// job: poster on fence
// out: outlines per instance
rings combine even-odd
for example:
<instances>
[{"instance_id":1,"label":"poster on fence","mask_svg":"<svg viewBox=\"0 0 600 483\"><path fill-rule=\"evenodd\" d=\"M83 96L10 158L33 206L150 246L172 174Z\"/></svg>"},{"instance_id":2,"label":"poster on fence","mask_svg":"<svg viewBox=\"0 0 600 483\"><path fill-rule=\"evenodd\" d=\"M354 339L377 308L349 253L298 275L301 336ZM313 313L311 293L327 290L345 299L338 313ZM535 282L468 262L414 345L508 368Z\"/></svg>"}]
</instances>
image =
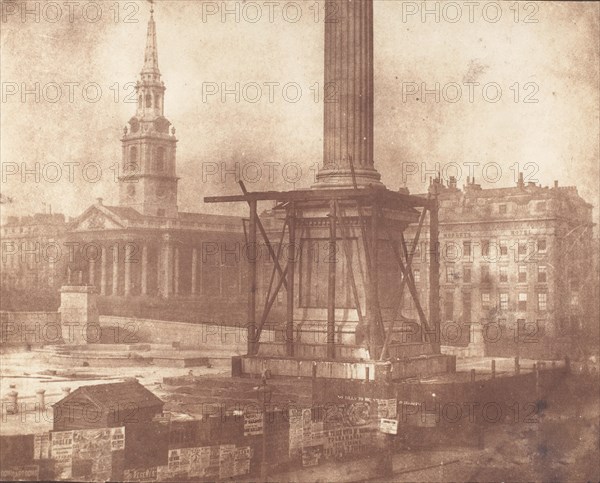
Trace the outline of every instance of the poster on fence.
<instances>
[{"instance_id":1,"label":"poster on fence","mask_svg":"<svg viewBox=\"0 0 600 483\"><path fill-rule=\"evenodd\" d=\"M323 456L323 445L318 445L316 446L308 446L302 448L302 466L306 467L313 466L317 466Z\"/></svg>"},{"instance_id":2,"label":"poster on fence","mask_svg":"<svg viewBox=\"0 0 600 483\"><path fill-rule=\"evenodd\" d=\"M50 459L50 435L47 431L43 433L38 433L34 434L34 453L33 458L34 460L45 459Z\"/></svg>"},{"instance_id":3,"label":"poster on fence","mask_svg":"<svg viewBox=\"0 0 600 483\"><path fill-rule=\"evenodd\" d=\"M111 450L114 451L123 450L125 447L125 428L123 427L110 428Z\"/></svg>"},{"instance_id":4,"label":"poster on fence","mask_svg":"<svg viewBox=\"0 0 600 483\"><path fill-rule=\"evenodd\" d=\"M234 444L227 445L220 445L219 470L219 479L229 478L234 476L235 458L235 453L236 449Z\"/></svg>"},{"instance_id":5,"label":"poster on fence","mask_svg":"<svg viewBox=\"0 0 600 483\"><path fill-rule=\"evenodd\" d=\"M39 465L27 465L25 466L16 466L5 469L0 470L0 481L35 481L39 480Z\"/></svg>"},{"instance_id":6,"label":"poster on fence","mask_svg":"<svg viewBox=\"0 0 600 483\"><path fill-rule=\"evenodd\" d=\"M152 482L157 481L158 473L157 469L155 466L154 468L134 469L126 469L124 472L124 480L130 482Z\"/></svg>"},{"instance_id":7,"label":"poster on fence","mask_svg":"<svg viewBox=\"0 0 600 483\"><path fill-rule=\"evenodd\" d=\"M244 412L244 436L248 436L259 435L263 434L263 413L257 411L249 410Z\"/></svg>"},{"instance_id":8,"label":"poster on fence","mask_svg":"<svg viewBox=\"0 0 600 483\"><path fill-rule=\"evenodd\" d=\"M397 403L396 399L377 399L377 417L380 419L392 419L396 418L397 414Z\"/></svg>"},{"instance_id":9,"label":"poster on fence","mask_svg":"<svg viewBox=\"0 0 600 483\"><path fill-rule=\"evenodd\" d=\"M50 454L51 458L54 462L55 479L70 479L72 475L73 443L73 431L64 431L60 432L53 432L51 438L51 449Z\"/></svg>"}]
</instances>

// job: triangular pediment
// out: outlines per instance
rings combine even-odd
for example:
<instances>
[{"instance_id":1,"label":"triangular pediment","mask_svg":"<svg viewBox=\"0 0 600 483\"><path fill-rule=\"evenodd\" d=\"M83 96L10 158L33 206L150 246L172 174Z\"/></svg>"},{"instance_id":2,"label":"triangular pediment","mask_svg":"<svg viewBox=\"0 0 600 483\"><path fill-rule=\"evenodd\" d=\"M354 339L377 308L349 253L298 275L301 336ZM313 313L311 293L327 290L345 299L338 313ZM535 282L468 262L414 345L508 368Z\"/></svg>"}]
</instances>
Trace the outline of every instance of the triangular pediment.
<instances>
[{"instance_id":1,"label":"triangular pediment","mask_svg":"<svg viewBox=\"0 0 600 483\"><path fill-rule=\"evenodd\" d=\"M71 227L71 231L79 232L84 231L113 230L127 228L127 223L117 215L103 207L96 205L94 205L89 208L76 219Z\"/></svg>"}]
</instances>

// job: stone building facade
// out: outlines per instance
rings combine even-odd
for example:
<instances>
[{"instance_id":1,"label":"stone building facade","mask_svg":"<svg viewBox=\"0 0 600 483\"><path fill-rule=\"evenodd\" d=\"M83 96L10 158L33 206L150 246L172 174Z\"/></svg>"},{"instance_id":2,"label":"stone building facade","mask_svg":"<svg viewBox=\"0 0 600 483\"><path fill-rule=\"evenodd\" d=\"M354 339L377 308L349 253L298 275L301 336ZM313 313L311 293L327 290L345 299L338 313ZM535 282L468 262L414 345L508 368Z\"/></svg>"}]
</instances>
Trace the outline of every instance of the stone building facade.
<instances>
[{"instance_id":1,"label":"stone building facade","mask_svg":"<svg viewBox=\"0 0 600 483\"><path fill-rule=\"evenodd\" d=\"M522 175L515 187L484 189L471 178L461 190L452 179L446 184L433 180L440 205L440 299L442 328L440 337L443 345L476 348L475 353L490 355L532 357L564 355L585 351L586 340L598 339L598 317L593 298L598 282L592 267L594 256L592 206L579 196L575 187L560 187L556 181L552 188L524 182ZM415 279L421 287L422 301L427 295L427 261L431 250L425 237L419 242L413 264ZM407 298L405 314L408 319L415 318L414 306Z\"/></svg>"}]
</instances>

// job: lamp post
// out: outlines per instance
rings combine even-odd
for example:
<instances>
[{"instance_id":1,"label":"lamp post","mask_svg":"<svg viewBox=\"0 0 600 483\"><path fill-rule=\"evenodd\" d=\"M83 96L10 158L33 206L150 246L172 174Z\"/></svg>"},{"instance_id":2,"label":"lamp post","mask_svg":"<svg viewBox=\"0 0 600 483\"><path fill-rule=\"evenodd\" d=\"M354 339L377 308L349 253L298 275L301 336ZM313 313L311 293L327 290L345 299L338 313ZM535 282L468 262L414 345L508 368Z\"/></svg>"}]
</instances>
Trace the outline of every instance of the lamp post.
<instances>
[{"instance_id":1,"label":"lamp post","mask_svg":"<svg viewBox=\"0 0 600 483\"><path fill-rule=\"evenodd\" d=\"M261 469L260 471L262 480L267 477L267 473L266 434L267 406L270 403L273 389L267 384L266 377L263 376L261 386L258 387L258 399L262 406L262 446Z\"/></svg>"}]
</instances>

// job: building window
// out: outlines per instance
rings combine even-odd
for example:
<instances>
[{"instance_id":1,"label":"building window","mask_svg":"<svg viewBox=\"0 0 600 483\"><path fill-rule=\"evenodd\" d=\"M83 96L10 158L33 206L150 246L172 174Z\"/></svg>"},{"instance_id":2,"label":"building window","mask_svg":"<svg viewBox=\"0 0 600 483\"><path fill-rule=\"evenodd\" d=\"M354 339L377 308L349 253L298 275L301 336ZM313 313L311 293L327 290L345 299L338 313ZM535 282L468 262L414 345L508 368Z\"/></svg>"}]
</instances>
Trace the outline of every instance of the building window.
<instances>
[{"instance_id":1,"label":"building window","mask_svg":"<svg viewBox=\"0 0 600 483\"><path fill-rule=\"evenodd\" d=\"M508 254L508 247L506 243L507 242L501 242L500 245L500 254L502 257L506 257Z\"/></svg>"},{"instance_id":2,"label":"building window","mask_svg":"<svg viewBox=\"0 0 600 483\"><path fill-rule=\"evenodd\" d=\"M448 292L445 294L444 303L444 308L445 320L449 321L453 320L454 302L454 296L453 292Z\"/></svg>"},{"instance_id":3,"label":"building window","mask_svg":"<svg viewBox=\"0 0 600 483\"><path fill-rule=\"evenodd\" d=\"M527 293L522 292L518 294L518 310L521 311L526 311L527 309Z\"/></svg>"},{"instance_id":4,"label":"building window","mask_svg":"<svg viewBox=\"0 0 600 483\"><path fill-rule=\"evenodd\" d=\"M544 265L539 265L538 268L538 282L541 283L546 283L547 281L547 267Z\"/></svg>"},{"instance_id":5,"label":"building window","mask_svg":"<svg viewBox=\"0 0 600 483\"><path fill-rule=\"evenodd\" d=\"M453 283L455 280L455 272L454 265L448 265L446 268L446 282L449 283Z\"/></svg>"},{"instance_id":6,"label":"building window","mask_svg":"<svg viewBox=\"0 0 600 483\"><path fill-rule=\"evenodd\" d=\"M527 281L527 266L523 265L519 265L518 270L518 282L521 283L526 283Z\"/></svg>"},{"instance_id":7,"label":"building window","mask_svg":"<svg viewBox=\"0 0 600 483\"><path fill-rule=\"evenodd\" d=\"M482 256L484 257L488 257L489 255L490 241L488 240L483 240L482 243Z\"/></svg>"},{"instance_id":8,"label":"building window","mask_svg":"<svg viewBox=\"0 0 600 483\"><path fill-rule=\"evenodd\" d=\"M155 163L156 171L160 172L164 171L165 167L165 151L164 147L161 146L156 149L155 156Z\"/></svg>"},{"instance_id":9,"label":"building window","mask_svg":"<svg viewBox=\"0 0 600 483\"><path fill-rule=\"evenodd\" d=\"M469 241L464 241L463 244L463 253L465 258L470 260L472 251L471 250L471 242Z\"/></svg>"},{"instance_id":10,"label":"building window","mask_svg":"<svg viewBox=\"0 0 600 483\"><path fill-rule=\"evenodd\" d=\"M127 192L128 196L132 197L135 196L135 187L133 184L129 184L127 187Z\"/></svg>"},{"instance_id":11,"label":"building window","mask_svg":"<svg viewBox=\"0 0 600 483\"><path fill-rule=\"evenodd\" d=\"M415 283L419 283L420 281L420 269L414 269L413 272L413 276Z\"/></svg>"},{"instance_id":12,"label":"building window","mask_svg":"<svg viewBox=\"0 0 600 483\"><path fill-rule=\"evenodd\" d=\"M471 296L471 292L463 292L462 296L463 308L463 322L469 322L471 321L472 309Z\"/></svg>"},{"instance_id":13,"label":"building window","mask_svg":"<svg viewBox=\"0 0 600 483\"><path fill-rule=\"evenodd\" d=\"M130 162L131 164L135 164L137 161L137 149L134 145L130 150Z\"/></svg>"},{"instance_id":14,"label":"building window","mask_svg":"<svg viewBox=\"0 0 600 483\"><path fill-rule=\"evenodd\" d=\"M463 277L464 283L471 283L471 277L472 271L471 267L464 267L463 270Z\"/></svg>"},{"instance_id":15,"label":"building window","mask_svg":"<svg viewBox=\"0 0 600 483\"><path fill-rule=\"evenodd\" d=\"M508 309L508 302L509 296L508 298L508 293L501 293L499 297L500 305L500 310L507 311Z\"/></svg>"},{"instance_id":16,"label":"building window","mask_svg":"<svg viewBox=\"0 0 600 483\"><path fill-rule=\"evenodd\" d=\"M483 292L481 295L481 300L482 308L489 308L490 304L490 293L488 292Z\"/></svg>"},{"instance_id":17,"label":"building window","mask_svg":"<svg viewBox=\"0 0 600 483\"><path fill-rule=\"evenodd\" d=\"M506 266L500 266L499 269L499 280L501 283L505 283L508 282L508 267Z\"/></svg>"},{"instance_id":18,"label":"building window","mask_svg":"<svg viewBox=\"0 0 600 483\"><path fill-rule=\"evenodd\" d=\"M541 239L537 241L537 249L539 253L546 253L547 249L546 239Z\"/></svg>"},{"instance_id":19,"label":"building window","mask_svg":"<svg viewBox=\"0 0 600 483\"><path fill-rule=\"evenodd\" d=\"M503 204L499 205L499 213L502 214L506 214L507 212L507 206L506 204Z\"/></svg>"},{"instance_id":20,"label":"building window","mask_svg":"<svg viewBox=\"0 0 600 483\"><path fill-rule=\"evenodd\" d=\"M521 241L518 244L518 251L519 259L524 259L527 253L527 242Z\"/></svg>"},{"instance_id":21,"label":"building window","mask_svg":"<svg viewBox=\"0 0 600 483\"><path fill-rule=\"evenodd\" d=\"M547 293L538 293L538 311L546 311L547 309Z\"/></svg>"},{"instance_id":22,"label":"building window","mask_svg":"<svg viewBox=\"0 0 600 483\"><path fill-rule=\"evenodd\" d=\"M490 269L488 265L482 265L481 268L481 282L484 283L490 283L491 279L490 274Z\"/></svg>"},{"instance_id":23,"label":"building window","mask_svg":"<svg viewBox=\"0 0 600 483\"><path fill-rule=\"evenodd\" d=\"M151 108L152 106L152 99L150 94L148 94L145 96L146 104L146 108Z\"/></svg>"}]
</instances>

